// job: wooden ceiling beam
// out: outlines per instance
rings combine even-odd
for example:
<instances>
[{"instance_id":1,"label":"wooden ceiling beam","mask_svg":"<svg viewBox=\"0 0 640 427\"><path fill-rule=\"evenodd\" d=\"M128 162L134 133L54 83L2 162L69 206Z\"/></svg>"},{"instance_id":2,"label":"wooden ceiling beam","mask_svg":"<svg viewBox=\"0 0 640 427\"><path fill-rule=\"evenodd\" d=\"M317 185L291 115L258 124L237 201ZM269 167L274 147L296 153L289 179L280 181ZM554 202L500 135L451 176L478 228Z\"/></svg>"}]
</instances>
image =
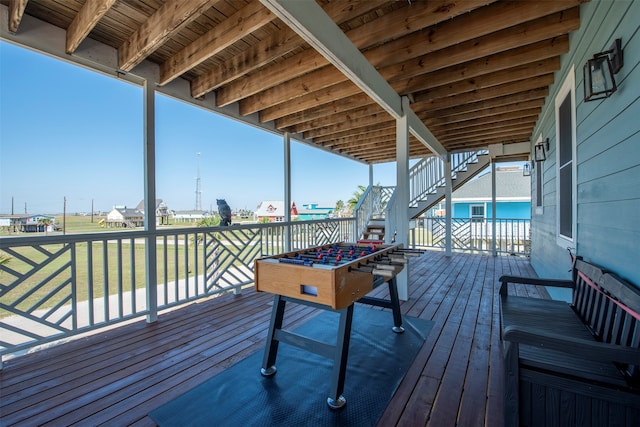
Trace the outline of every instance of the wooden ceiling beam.
<instances>
[{"instance_id":1,"label":"wooden ceiling beam","mask_svg":"<svg viewBox=\"0 0 640 427\"><path fill-rule=\"evenodd\" d=\"M432 132L447 132L469 128L478 128L480 129L495 126L499 126L501 122L524 118L532 119L536 120L541 110L539 107L517 111L512 111L494 115L489 118L478 118L456 123L438 125L432 127Z\"/></svg>"},{"instance_id":2,"label":"wooden ceiling beam","mask_svg":"<svg viewBox=\"0 0 640 427\"><path fill-rule=\"evenodd\" d=\"M431 54L424 55L410 63L406 62L381 69L380 73L386 79L392 82L392 87L397 90L407 83L392 80L403 79L449 66L475 60L481 57L520 46L524 43L530 44L562 35L579 26L579 11L576 7L565 12L543 17L532 21L485 36L480 40L472 39L449 48L440 50ZM342 82L315 92L309 93L310 84L318 80L325 81L326 76L322 76L324 71L319 71L306 76L307 85L300 87L290 87L289 83L267 91L271 96L261 99L258 105L253 97L240 101L241 114L246 115L260 110L264 105L269 105L261 111L269 111L264 116L273 119L278 118L275 110L280 109L290 114L296 112L291 104L302 98L308 100L313 99L315 93L334 93L335 98L324 96L325 102L337 100L339 96L352 96L354 92L345 94L340 90ZM335 81L344 80L332 72ZM294 78L293 83L304 84ZM466 32L461 32L456 29L456 33L473 34ZM303 100L299 105L309 105ZM476 45L482 41L482 49ZM416 72L409 71L417 66ZM280 92L279 96L274 95L274 92ZM460 40L460 36L456 35L456 40Z\"/></svg>"},{"instance_id":3,"label":"wooden ceiling beam","mask_svg":"<svg viewBox=\"0 0 640 427\"><path fill-rule=\"evenodd\" d=\"M66 42L65 53L72 54L100 20L112 7L116 0L93 0L85 3L81 8L67 29L66 34Z\"/></svg>"},{"instance_id":4,"label":"wooden ceiling beam","mask_svg":"<svg viewBox=\"0 0 640 427\"><path fill-rule=\"evenodd\" d=\"M343 113L356 109L374 106L381 108L370 97L363 93L359 93L350 97L344 98L314 107L276 119L274 123L277 129L284 129L294 125L303 123L307 121L319 119L331 115Z\"/></svg>"},{"instance_id":5,"label":"wooden ceiling beam","mask_svg":"<svg viewBox=\"0 0 640 427\"><path fill-rule=\"evenodd\" d=\"M286 27L229 59L220 65L213 65L211 70L195 78L191 83L191 97L198 98L219 87L229 83L234 80L242 78L245 74L249 73L269 63L278 57L286 54L301 46L307 44L294 32Z\"/></svg>"},{"instance_id":6,"label":"wooden ceiling beam","mask_svg":"<svg viewBox=\"0 0 640 427\"><path fill-rule=\"evenodd\" d=\"M361 26L345 33L352 43L361 50L373 45L377 45L389 40L409 34L421 29L415 25L433 25L484 5L487 1L476 0L460 2L438 0L430 3L428 7L415 7L407 6L382 16L379 20L384 23L384 31L371 31L371 25ZM329 63L316 51L306 51L302 54L296 55L288 60L263 69L259 73L231 83L219 89L216 95L217 106L224 106L251 96L268 88L272 88L294 78L310 72ZM315 84L314 88L308 91L322 90L321 85L336 78L346 81L347 77L332 67L325 67L322 74L327 74L326 78L322 77L322 84L316 76L307 80L307 84ZM251 105L251 110L247 114L259 111L252 106L261 101L253 99L251 103L244 107L248 110ZM304 87L305 81L296 80Z\"/></svg>"},{"instance_id":7,"label":"wooden ceiling beam","mask_svg":"<svg viewBox=\"0 0 640 427\"><path fill-rule=\"evenodd\" d=\"M442 140L451 145L460 142L465 142L469 140L493 138L508 138L515 134L529 133L530 134L536 124L534 123L527 125L515 126L507 126L503 129L494 129L485 133L471 133L466 135L462 135L443 138Z\"/></svg>"},{"instance_id":8,"label":"wooden ceiling beam","mask_svg":"<svg viewBox=\"0 0 640 427\"><path fill-rule=\"evenodd\" d=\"M406 61L399 61L386 67L381 71L389 81L404 80L444 68L482 58L522 46L558 37L578 28L580 24L579 13L579 8L575 7L564 11L541 17L479 37L473 37L435 52L429 52L417 58ZM535 3L543 5L556 4L570 4L563 2L519 2L523 4L533 5Z\"/></svg>"},{"instance_id":9,"label":"wooden ceiling beam","mask_svg":"<svg viewBox=\"0 0 640 427\"><path fill-rule=\"evenodd\" d=\"M365 135L370 132L375 131L386 129L393 129L395 133L396 124L396 120L392 119L392 120L385 121L356 128L352 128L330 134L331 135L324 135L313 138L314 142L318 142L322 143L331 141L335 139L354 136L361 135Z\"/></svg>"},{"instance_id":10,"label":"wooden ceiling beam","mask_svg":"<svg viewBox=\"0 0 640 427\"><path fill-rule=\"evenodd\" d=\"M529 131L524 133L516 134L512 134L507 137L483 138L471 138L465 141L453 143L446 145L447 149L451 151L456 151L477 149L486 148L492 144L504 144L524 142L528 142L531 134Z\"/></svg>"},{"instance_id":11,"label":"wooden ceiling beam","mask_svg":"<svg viewBox=\"0 0 640 427\"><path fill-rule=\"evenodd\" d=\"M9 2L9 9L8 30L13 33L17 32L21 21L25 11L28 0L13 0Z\"/></svg>"},{"instance_id":12,"label":"wooden ceiling beam","mask_svg":"<svg viewBox=\"0 0 640 427\"><path fill-rule=\"evenodd\" d=\"M530 64L526 64L473 78L464 80L449 84L428 89L415 94L414 98L417 102L427 99L445 98L447 97L488 88L511 82L549 74L554 72L560 69L560 57L554 57L539 61Z\"/></svg>"},{"instance_id":13,"label":"wooden ceiling beam","mask_svg":"<svg viewBox=\"0 0 640 427\"><path fill-rule=\"evenodd\" d=\"M347 80L331 87L296 98L288 102L263 109L259 113L260 121L266 122L322 105L341 99L356 95L362 92L355 84ZM246 112L243 108L243 100L240 103L240 111L244 116Z\"/></svg>"},{"instance_id":14,"label":"wooden ceiling beam","mask_svg":"<svg viewBox=\"0 0 640 427\"><path fill-rule=\"evenodd\" d=\"M460 115L474 114L488 109L501 107L528 101L535 100L544 102L545 98L549 93L548 87L537 88L504 94L502 95L496 94L496 97L474 102L467 103L439 109L422 109L418 115L425 121L436 118L444 120L454 120Z\"/></svg>"},{"instance_id":15,"label":"wooden ceiling beam","mask_svg":"<svg viewBox=\"0 0 640 427\"><path fill-rule=\"evenodd\" d=\"M361 136L356 139L360 140L371 140L378 139L382 137L394 136L395 138L396 130L394 129L385 129L381 130L368 132L365 136ZM354 141L354 136L346 136L348 137L335 138L332 140L322 143L321 144L322 146L330 148L350 143Z\"/></svg>"},{"instance_id":16,"label":"wooden ceiling beam","mask_svg":"<svg viewBox=\"0 0 640 427\"><path fill-rule=\"evenodd\" d=\"M442 117L439 116L431 118L423 114L419 116L431 130L431 126L454 124L474 119L484 118L505 113L535 108L541 109L544 104L544 97L520 102L516 102L507 104L466 113Z\"/></svg>"},{"instance_id":17,"label":"wooden ceiling beam","mask_svg":"<svg viewBox=\"0 0 640 427\"><path fill-rule=\"evenodd\" d=\"M248 81L246 75L299 47L307 45L294 31L282 24L282 29L271 36L259 42L229 59L222 64L214 66L210 71L197 77L191 84L192 97L198 98L215 89L238 79ZM332 2L325 5L325 12L337 22L341 23L349 19L355 14L363 14L384 4L386 0L370 0L370 1L346 4L341 2Z\"/></svg>"},{"instance_id":18,"label":"wooden ceiling beam","mask_svg":"<svg viewBox=\"0 0 640 427\"><path fill-rule=\"evenodd\" d=\"M118 48L118 62L121 70L130 71L160 46L168 40L190 22L202 14L207 9L220 0L193 0L189 1L177 0L167 0L133 35Z\"/></svg>"},{"instance_id":19,"label":"wooden ceiling beam","mask_svg":"<svg viewBox=\"0 0 640 427\"><path fill-rule=\"evenodd\" d=\"M363 149L374 149L384 144L391 143L395 148L395 135L389 135L376 138L366 139L355 138L348 143L341 144L337 146L333 147L333 150L344 152L356 152Z\"/></svg>"},{"instance_id":20,"label":"wooden ceiling beam","mask_svg":"<svg viewBox=\"0 0 640 427\"><path fill-rule=\"evenodd\" d=\"M411 47L403 57L403 50L394 51L395 63L379 70L381 74L401 95L402 84L393 84L394 80L402 80L441 68L474 60L502 51L561 35L573 28L579 26L579 14L576 7L568 18L561 13L543 17L508 28L488 34L479 38L474 29L486 33L487 23L471 21L469 29L461 32L456 24L446 24L444 31L440 25L435 31L445 32L439 36L440 45L433 43L427 53L413 60L419 48L424 42L425 36L421 32L405 37L412 40ZM323 67L308 74L292 79L285 83L252 95L241 101L241 112L245 115L286 102L294 98L308 93L325 89L330 85L346 80L346 76L340 76L339 71L330 67ZM518 16L517 22L521 22L524 16L531 20L538 15L519 15L535 10L540 14L540 7L532 2L517 2L517 7L510 5L510 12L505 18L514 19L514 15ZM363 53L374 66L380 67L382 60L375 55L379 51L386 54L392 42ZM504 8L500 3L479 10L466 16L481 14L489 16L485 9Z\"/></svg>"},{"instance_id":21,"label":"wooden ceiling beam","mask_svg":"<svg viewBox=\"0 0 640 427\"><path fill-rule=\"evenodd\" d=\"M164 85L222 51L244 37L269 23L276 18L269 10L263 7L259 0L252 0L251 2L236 12L175 54L160 65L160 85Z\"/></svg>"},{"instance_id":22,"label":"wooden ceiling beam","mask_svg":"<svg viewBox=\"0 0 640 427\"><path fill-rule=\"evenodd\" d=\"M418 92L449 84L455 84L461 81L467 81L477 77L513 68L519 66L560 56L569 51L569 39L567 34L484 57L424 74L392 83L393 87L401 94L406 94Z\"/></svg>"},{"instance_id":23,"label":"wooden ceiling beam","mask_svg":"<svg viewBox=\"0 0 640 427\"><path fill-rule=\"evenodd\" d=\"M512 93L547 87L554 82L554 74L548 74L541 76L508 83L492 87L445 98L417 100L412 106L416 113L425 110L432 110L448 108L467 103L475 102L508 95Z\"/></svg>"},{"instance_id":24,"label":"wooden ceiling beam","mask_svg":"<svg viewBox=\"0 0 640 427\"><path fill-rule=\"evenodd\" d=\"M304 132L329 126L343 123L349 121L363 118L378 114L387 114L381 107L376 104L370 104L362 107L324 116L319 118L294 125L284 129L293 134Z\"/></svg>"},{"instance_id":25,"label":"wooden ceiling beam","mask_svg":"<svg viewBox=\"0 0 640 427\"><path fill-rule=\"evenodd\" d=\"M430 53L444 49L458 52L457 46L462 43L467 43L473 39L475 48L482 51L483 45L474 43L489 35L489 40L506 38L513 33L502 33L503 30L510 31L514 28L526 28L530 31L540 30L540 25L537 21L553 14L561 13L580 5L584 0L547 2L525 1L497 2L450 20L444 21L436 26L429 26L410 36L397 39L385 44L383 49L379 49L366 55L377 67L384 68L412 58L421 58ZM484 56L500 51L491 49L479 55ZM510 41L504 40L505 46L511 45ZM519 36L523 36L525 31L518 31ZM431 64L423 64L429 68ZM452 56L451 61L457 60ZM558 18L564 22L564 18Z\"/></svg>"},{"instance_id":26,"label":"wooden ceiling beam","mask_svg":"<svg viewBox=\"0 0 640 427\"><path fill-rule=\"evenodd\" d=\"M324 136L329 136L350 129L356 129L378 124L382 122L396 121L388 115L385 111L379 113L357 118L348 119L344 119L340 122L335 124L322 126L308 131L304 132L304 137L309 139Z\"/></svg>"},{"instance_id":27,"label":"wooden ceiling beam","mask_svg":"<svg viewBox=\"0 0 640 427\"><path fill-rule=\"evenodd\" d=\"M448 132L446 131L436 132L437 135L447 142L457 139L467 139L471 137L486 137L492 135L499 135L513 133L518 130L520 131L531 130L537 121L537 116L532 117L527 117L519 119L515 119L501 122L491 126L479 127L461 128L457 130Z\"/></svg>"}]
</instances>

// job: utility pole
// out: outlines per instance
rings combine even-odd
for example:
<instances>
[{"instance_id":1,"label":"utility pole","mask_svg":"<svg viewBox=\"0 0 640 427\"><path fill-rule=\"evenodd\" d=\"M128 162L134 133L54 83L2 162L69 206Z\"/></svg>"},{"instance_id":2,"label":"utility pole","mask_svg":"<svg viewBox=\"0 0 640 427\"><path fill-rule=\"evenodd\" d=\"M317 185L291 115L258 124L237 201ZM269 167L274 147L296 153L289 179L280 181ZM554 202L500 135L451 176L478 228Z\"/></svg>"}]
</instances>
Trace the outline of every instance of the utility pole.
<instances>
[{"instance_id":1,"label":"utility pole","mask_svg":"<svg viewBox=\"0 0 640 427\"><path fill-rule=\"evenodd\" d=\"M64 196L63 209L63 235L66 235L66 196Z\"/></svg>"},{"instance_id":2,"label":"utility pole","mask_svg":"<svg viewBox=\"0 0 640 427\"><path fill-rule=\"evenodd\" d=\"M201 188L200 165L200 157L201 153L197 151L197 168L196 187L195 194L196 192L196 197L195 210L198 211L202 211L202 198L201 200L202 193Z\"/></svg>"}]
</instances>

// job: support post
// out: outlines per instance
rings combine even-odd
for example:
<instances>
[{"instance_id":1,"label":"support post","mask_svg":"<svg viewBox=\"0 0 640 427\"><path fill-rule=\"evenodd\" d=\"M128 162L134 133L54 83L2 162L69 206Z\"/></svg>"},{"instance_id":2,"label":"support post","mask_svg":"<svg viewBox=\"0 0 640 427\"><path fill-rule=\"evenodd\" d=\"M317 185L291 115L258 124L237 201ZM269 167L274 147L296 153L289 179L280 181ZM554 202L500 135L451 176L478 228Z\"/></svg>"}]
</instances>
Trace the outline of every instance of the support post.
<instances>
[{"instance_id":1,"label":"support post","mask_svg":"<svg viewBox=\"0 0 640 427\"><path fill-rule=\"evenodd\" d=\"M291 220L291 155L290 148L291 144L290 139L290 134L286 131L283 136L284 150L284 183L285 187L284 202L284 218L286 225L284 229L284 248L285 252L291 251L291 230L289 224Z\"/></svg>"},{"instance_id":2,"label":"support post","mask_svg":"<svg viewBox=\"0 0 640 427\"><path fill-rule=\"evenodd\" d=\"M451 257L452 253L452 218L453 214L452 209L452 176L451 159L450 154L447 154L445 160L445 209L446 213L445 222L445 256Z\"/></svg>"},{"instance_id":3,"label":"support post","mask_svg":"<svg viewBox=\"0 0 640 427\"><path fill-rule=\"evenodd\" d=\"M396 231L395 242L400 243L408 249L409 220L409 128L408 113L410 109L409 99L406 96L402 98L402 105L403 113L401 117L396 120L396 147L397 169L397 181L395 201L395 211ZM397 276L398 295L401 300L408 300L409 291L408 288L408 274L409 266L408 265ZM388 233L393 230L387 230Z\"/></svg>"},{"instance_id":4,"label":"support post","mask_svg":"<svg viewBox=\"0 0 640 427\"><path fill-rule=\"evenodd\" d=\"M144 197L145 215L144 219L145 231L147 233L145 249L146 295L146 301L148 312L146 322L151 323L157 321L158 306L157 297L157 267L156 240L156 220L155 215L156 189L155 174L156 170L155 147L155 84L147 79L143 86L144 106Z\"/></svg>"},{"instance_id":5,"label":"support post","mask_svg":"<svg viewBox=\"0 0 640 427\"><path fill-rule=\"evenodd\" d=\"M492 159L491 164L492 188L491 186L492 210L492 252L493 256L497 256L497 252L496 239L497 235L496 210L496 164L495 159Z\"/></svg>"}]
</instances>

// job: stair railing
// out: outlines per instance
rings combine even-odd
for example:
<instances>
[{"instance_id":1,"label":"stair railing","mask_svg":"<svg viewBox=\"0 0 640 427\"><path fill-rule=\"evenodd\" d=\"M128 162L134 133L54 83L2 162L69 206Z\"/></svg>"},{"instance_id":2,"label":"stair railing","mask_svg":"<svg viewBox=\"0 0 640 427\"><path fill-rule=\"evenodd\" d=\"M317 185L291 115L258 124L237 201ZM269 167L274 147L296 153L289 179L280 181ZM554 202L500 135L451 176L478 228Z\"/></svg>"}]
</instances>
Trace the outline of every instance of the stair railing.
<instances>
[{"instance_id":1,"label":"stair railing","mask_svg":"<svg viewBox=\"0 0 640 427\"><path fill-rule=\"evenodd\" d=\"M369 186L364 192L354 210L354 215L356 219L356 225L355 229L357 234L354 238L354 240L359 240L363 235L370 220L378 217L382 217L391 197L395 190L395 187Z\"/></svg>"},{"instance_id":2,"label":"stair railing","mask_svg":"<svg viewBox=\"0 0 640 427\"><path fill-rule=\"evenodd\" d=\"M416 207L419 201L424 200L427 195L435 193L438 187L444 186L446 182L445 177L445 164L443 159L438 156L429 156L422 159L411 168L409 172L410 197L409 204L410 207ZM450 153L451 163L452 178L455 178L456 174L461 171L466 170L468 164L477 162L479 155L486 154L488 150L479 150L481 151Z\"/></svg>"}]
</instances>

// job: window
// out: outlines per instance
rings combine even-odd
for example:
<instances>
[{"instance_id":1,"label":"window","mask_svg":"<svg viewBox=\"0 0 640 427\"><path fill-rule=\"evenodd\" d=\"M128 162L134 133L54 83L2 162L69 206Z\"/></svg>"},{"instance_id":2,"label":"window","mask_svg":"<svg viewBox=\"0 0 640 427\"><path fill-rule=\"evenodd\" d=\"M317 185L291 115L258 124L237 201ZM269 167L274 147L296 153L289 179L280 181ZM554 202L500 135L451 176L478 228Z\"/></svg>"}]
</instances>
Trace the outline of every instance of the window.
<instances>
[{"instance_id":1,"label":"window","mask_svg":"<svg viewBox=\"0 0 640 427\"><path fill-rule=\"evenodd\" d=\"M576 167L575 163L576 155L575 80L573 67L555 99L556 119L556 134L557 148L556 152L557 188L557 231L559 239L559 244L564 245L568 241L573 242L575 238L576 222Z\"/></svg>"},{"instance_id":2,"label":"window","mask_svg":"<svg viewBox=\"0 0 640 427\"><path fill-rule=\"evenodd\" d=\"M485 217L485 206L483 205L471 205L470 208L470 216L472 221L483 221Z\"/></svg>"}]
</instances>

